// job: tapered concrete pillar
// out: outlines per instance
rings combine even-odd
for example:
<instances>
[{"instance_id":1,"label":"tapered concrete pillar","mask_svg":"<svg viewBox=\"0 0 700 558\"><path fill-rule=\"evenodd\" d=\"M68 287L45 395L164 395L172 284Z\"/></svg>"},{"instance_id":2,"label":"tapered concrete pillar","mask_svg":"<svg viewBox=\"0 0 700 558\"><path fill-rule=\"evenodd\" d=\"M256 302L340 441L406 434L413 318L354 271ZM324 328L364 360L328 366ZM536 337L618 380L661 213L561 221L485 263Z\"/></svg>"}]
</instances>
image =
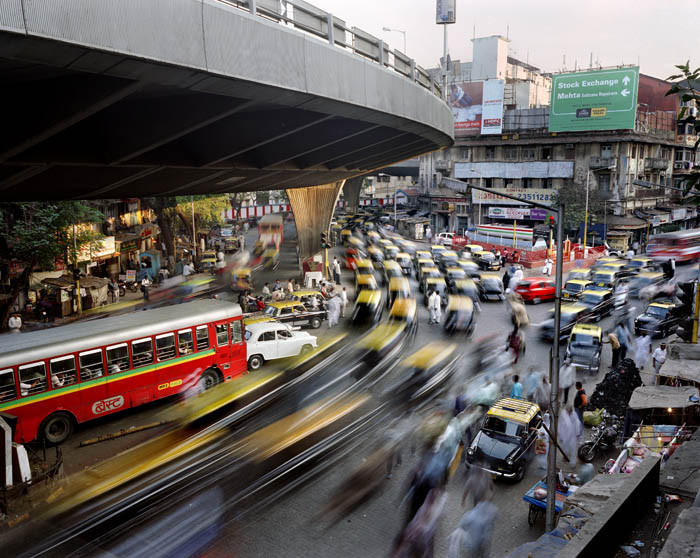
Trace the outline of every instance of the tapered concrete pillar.
<instances>
[{"instance_id":1,"label":"tapered concrete pillar","mask_svg":"<svg viewBox=\"0 0 700 558\"><path fill-rule=\"evenodd\" d=\"M338 198L345 181L341 180L333 183L317 186L288 189L286 191L294 217L296 225L300 259L303 260L321 251L321 233L328 231Z\"/></svg>"},{"instance_id":2,"label":"tapered concrete pillar","mask_svg":"<svg viewBox=\"0 0 700 558\"><path fill-rule=\"evenodd\" d=\"M352 177L354 178L347 179L343 187L343 196L346 203L346 209L348 213L356 213L359 208L359 202L361 189L363 181L363 177Z\"/></svg>"}]
</instances>

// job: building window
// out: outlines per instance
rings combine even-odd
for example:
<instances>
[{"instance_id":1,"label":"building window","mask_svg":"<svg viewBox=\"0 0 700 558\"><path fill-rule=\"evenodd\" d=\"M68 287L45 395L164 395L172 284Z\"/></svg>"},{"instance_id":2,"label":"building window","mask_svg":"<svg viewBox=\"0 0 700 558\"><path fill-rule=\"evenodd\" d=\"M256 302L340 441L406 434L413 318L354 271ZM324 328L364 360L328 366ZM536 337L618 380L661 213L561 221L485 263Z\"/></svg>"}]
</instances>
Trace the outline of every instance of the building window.
<instances>
[{"instance_id":1,"label":"building window","mask_svg":"<svg viewBox=\"0 0 700 558\"><path fill-rule=\"evenodd\" d=\"M484 178L483 181L483 186L487 188L491 188L492 187L493 179L491 178Z\"/></svg>"},{"instance_id":2,"label":"building window","mask_svg":"<svg viewBox=\"0 0 700 558\"><path fill-rule=\"evenodd\" d=\"M551 146L542 146L541 158L544 160L551 160L553 157L553 147Z\"/></svg>"},{"instance_id":3,"label":"building window","mask_svg":"<svg viewBox=\"0 0 700 558\"><path fill-rule=\"evenodd\" d=\"M522 148L522 159L525 160L535 160L537 157L537 150L536 146L526 146Z\"/></svg>"},{"instance_id":4,"label":"building window","mask_svg":"<svg viewBox=\"0 0 700 558\"><path fill-rule=\"evenodd\" d=\"M575 149L574 144L566 144L565 147L565 159L574 159L575 157Z\"/></svg>"},{"instance_id":5,"label":"building window","mask_svg":"<svg viewBox=\"0 0 700 558\"><path fill-rule=\"evenodd\" d=\"M685 153L684 150L680 149L675 152L675 161L681 162L684 161L684 157Z\"/></svg>"},{"instance_id":6,"label":"building window","mask_svg":"<svg viewBox=\"0 0 700 558\"><path fill-rule=\"evenodd\" d=\"M507 178L505 179L504 180L504 184L506 188L511 187L513 187L515 184L515 180L511 178Z\"/></svg>"},{"instance_id":7,"label":"building window","mask_svg":"<svg viewBox=\"0 0 700 558\"><path fill-rule=\"evenodd\" d=\"M601 144L601 158L611 158L612 156L612 144Z\"/></svg>"},{"instance_id":8,"label":"building window","mask_svg":"<svg viewBox=\"0 0 700 558\"><path fill-rule=\"evenodd\" d=\"M637 153L637 148L636 144L632 144L631 147L631 157L632 159L636 159Z\"/></svg>"},{"instance_id":9,"label":"building window","mask_svg":"<svg viewBox=\"0 0 700 558\"><path fill-rule=\"evenodd\" d=\"M470 155L470 149L468 148L462 148L461 151L460 155L462 160L469 161L471 160Z\"/></svg>"},{"instance_id":10,"label":"building window","mask_svg":"<svg viewBox=\"0 0 700 558\"><path fill-rule=\"evenodd\" d=\"M547 179L543 179L543 187L547 189L552 189L554 186L553 179L551 178L545 178Z\"/></svg>"},{"instance_id":11,"label":"building window","mask_svg":"<svg viewBox=\"0 0 700 558\"><path fill-rule=\"evenodd\" d=\"M599 191L602 193L610 193L610 174L606 173L601 173L599 176Z\"/></svg>"},{"instance_id":12,"label":"building window","mask_svg":"<svg viewBox=\"0 0 700 558\"><path fill-rule=\"evenodd\" d=\"M668 160L669 158L669 149L665 148L662 148L660 153L660 157L663 159Z\"/></svg>"},{"instance_id":13,"label":"building window","mask_svg":"<svg viewBox=\"0 0 700 558\"><path fill-rule=\"evenodd\" d=\"M504 148L504 159L507 160L517 160L517 147L515 146L508 146Z\"/></svg>"},{"instance_id":14,"label":"building window","mask_svg":"<svg viewBox=\"0 0 700 558\"><path fill-rule=\"evenodd\" d=\"M486 146L485 149L485 159L488 160L493 160L495 157L495 147L493 146Z\"/></svg>"},{"instance_id":15,"label":"building window","mask_svg":"<svg viewBox=\"0 0 700 558\"><path fill-rule=\"evenodd\" d=\"M535 186L533 178L523 178L522 180L522 184L524 188L532 188Z\"/></svg>"}]
</instances>

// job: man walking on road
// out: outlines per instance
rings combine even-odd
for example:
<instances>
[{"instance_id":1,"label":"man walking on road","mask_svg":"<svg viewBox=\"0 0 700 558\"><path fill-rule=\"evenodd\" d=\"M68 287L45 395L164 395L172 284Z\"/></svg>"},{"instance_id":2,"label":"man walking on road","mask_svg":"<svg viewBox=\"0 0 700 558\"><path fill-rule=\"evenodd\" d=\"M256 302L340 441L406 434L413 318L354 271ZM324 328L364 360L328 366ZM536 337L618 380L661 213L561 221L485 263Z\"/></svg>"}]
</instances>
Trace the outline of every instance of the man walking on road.
<instances>
[{"instance_id":1,"label":"man walking on road","mask_svg":"<svg viewBox=\"0 0 700 558\"><path fill-rule=\"evenodd\" d=\"M141 290L143 294L143 299L146 301L150 300L149 299L149 287L151 283L151 282L148 275L144 273L144 276L141 282Z\"/></svg>"},{"instance_id":2,"label":"man walking on road","mask_svg":"<svg viewBox=\"0 0 700 558\"><path fill-rule=\"evenodd\" d=\"M433 306L434 309L435 323L440 323L441 319L441 298L440 294L436 291L434 291Z\"/></svg>"},{"instance_id":3,"label":"man walking on road","mask_svg":"<svg viewBox=\"0 0 700 558\"><path fill-rule=\"evenodd\" d=\"M608 332L608 341L603 341L611 345L612 353L611 368L615 368L619 362L620 358L621 345L616 334L612 332Z\"/></svg>"},{"instance_id":4,"label":"man walking on road","mask_svg":"<svg viewBox=\"0 0 700 558\"><path fill-rule=\"evenodd\" d=\"M582 425L583 423L583 415L584 409L588 403L588 399L582 383L580 381L576 381L575 385L576 389L576 394L574 398L574 409Z\"/></svg>"},{"instance_id":5,"label":"man walking on road","mask_svg":"<svg viewBox=\"0 0 700 558\"><path fill-rule=\"evenodd\" d=\"M656 385L660 385L660 370L665 362L667 356L666 343L661 343L660 347L657 347L654 351L652 355L652 359L655 375Z\"/></svg>"},{"instance_id":6,"label":"man walking on road","mask_svg":"<svg viewBox=\"0 0 700 558\"><path fill-rule=\"evenodd\" d=\"M345 287L343 287L341 293L340 291L341 309L341 317L344 317L344 314L345 310L348 300L347 292Z\"/></svg>"},{"instance_id":7,"label":"man walking on road","mask_svg":"<svg viewBox=\"0 0 700 558\"><path fill-rule=\"evenodd\" d=\"M341 270L340 263L337 257L335 257L333 261L333 266L332 266L334 282L335 283L339 285L340 283L340 276Z\"/></svg>"}]
</instances>

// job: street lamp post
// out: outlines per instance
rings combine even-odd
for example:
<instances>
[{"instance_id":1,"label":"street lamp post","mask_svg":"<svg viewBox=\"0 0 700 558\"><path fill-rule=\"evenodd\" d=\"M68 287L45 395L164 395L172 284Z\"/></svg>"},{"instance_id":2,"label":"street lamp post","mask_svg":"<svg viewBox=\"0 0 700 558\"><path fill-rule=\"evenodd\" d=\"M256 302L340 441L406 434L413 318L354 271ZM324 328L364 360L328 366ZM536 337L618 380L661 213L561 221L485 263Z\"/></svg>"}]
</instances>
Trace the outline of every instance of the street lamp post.
<instances>
[{"instance_id":1,"label":"street lamp post","mask_svg":"<svg viewBox=\"0 0 700 558\"><path fill-rule=\"evenodd\" d=\"M556 475L557 425L559 413L558 400L559 380L561 317L561 297L563 266L563 224L565 212L565 204L560 204L557 210L557 250L555 278L554 333L552 352L552 379L550 395L550 439L547 463L547 487L546 528L550 532L554 527L555 515ZM460 190L469 187L488 192L489 190L480 186L476 186L454 179L442 179L448 186L451 184ZM512 195L499 193L500 196L553 212L551 206L531 201L526 201Z\"/></svg>"},{"instance_id":2,"label":"street lamp post","mask_svg":"<svg viewBox=\"0 0 700 558\"><path fill-rule=\"evenodd\" d=\"M401 33L403 36L403 54L406 54L406 34L405 30L396 29L385 27L383 27L383 31L390 32L394 32Z\"/></svg>"}]
</instances>

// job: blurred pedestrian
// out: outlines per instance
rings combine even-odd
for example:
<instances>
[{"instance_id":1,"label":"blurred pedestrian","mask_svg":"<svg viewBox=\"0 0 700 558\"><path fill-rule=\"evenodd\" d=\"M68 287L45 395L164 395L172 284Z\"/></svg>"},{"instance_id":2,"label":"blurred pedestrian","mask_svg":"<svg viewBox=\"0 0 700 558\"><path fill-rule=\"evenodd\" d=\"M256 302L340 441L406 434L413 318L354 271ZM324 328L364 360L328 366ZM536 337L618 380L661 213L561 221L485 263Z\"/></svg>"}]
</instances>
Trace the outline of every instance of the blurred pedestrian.
<instances>
[{"instance_id":1,"label":"blurred pedestrian","mask_svg":"<svg viewBox=\"0 0 700 558\"><path fill-rule=\"evenodd\" d=\"M608 340L602 342L605 343L610 344L612 353L611 362L611 368L615 368L619 362L620 356L621 346L617 337L614 332L608 332L607 334Z\"/></svg>"},{"instance_id":2,"label":"blurred pedestrian","mask_svg":"<svg viewBox=\"0 0 700 558\"><path fill-rule=\"evenodd\" d=\"M263 288L262 291L262 295L264 299L264 300L268 300L270 298L271 294L270 290L269 283L265 283Z\"/></svg>"},{"instance_id":3,"label":"blurred pedestrian","mask_svg":"<svg viewBox=\"0 0 700 558\"><path fill-rule=\"evenodd\" d=\"M447 497L442 489L431 489L428 494L423 504L410 522L399 535L392 553L392 558L431 558L434 554L434 538L437 527L437 522L443 510Z\"/></svg>"},{"instance_id":4,"label":"blurred pedestrian","mask_svg":"<svg viewBox=\"0 0 700 558\"><path fill-rule=\"evenodd\" d=\"M513 398L522 399L523 390L523 386L519 380L519 375L513 375L513 382L511 388L510 397Z\"/></svg>"},{"instance_id":5,"label":"blurred pedestrian","mask_svg":"<svg viewBox=\"0 0 700 558\"><path fill-rule=\"evenodd\" d=\"M506 351L511 350L512 352L512 363L517 364L520 352L525 350L524 337L522 333L516 325L508 336L507 341Z\"/></svg>"},{"instance_id":6,"label":"blurred pedestrian","mask_svg":"<svg viewBox=\"0 0 700 558\"><path fill-rule=\"evenodd\" d=\"M335 325L338 324L341 311L341 302L340 297L336 295L330 298L327 303L328 327L331 328Z\"/></svg>"},{"instance_id":7,"label":"blurred pedestrian","mask_svg":"<svg viewBox=\"0 0 700 558\"><path fill-rule=\"evenodd\" d=\"M146 302L147 301L149 300L149 288L151 284L148 274L144 274L144 276L141 282L141 290L143 294L143 298Z\"/></svg>"},{"instance_id":8,"label":"blurred pedestrian","mask_svg":"<svg viewBox=\"0 0 700 558\"><path fill-rule=\"evenodd\" d=\"M292 279L290 278L287 283L287 292L291 294L292 293L294 292L294 284Z\"/></svg>"},{"instance_id":9,"label":"blurred pedestrian","mask_svg":"<svg viewBox=\"0 0 700 558\"><path fill-rule=\"evenodd\" d=\"M614 332L618 340L620 347L619 359L620 361L625 359L631 343L629 331L625 322L622 321L616 325Z\"/></svg>"},{"instance_id":10,"label":"blurred pedestrian","mask_svg":"<svg viewBox=\"0 0 700 558\"><path fill-rule=\"evenodd\" d=\"M652 355L652 361L654 369L655 375L655 381L656 385L661 385L660 376L660 370L664 363L667 357L666 343L661 343L660 346L655 349Z\"/></svg>"},{"instance_id":11,"label":"blurred pedestrian","mask_svg":"<svg viewBox=\"0 0 700 558\"><path fill-rule=\"evenodd\" d=\"M283 288L279 279L277 279L274 284L272 290L274 292L283 290Z\"/></svg>"},{"instance_id":12,"label":"blurred pedestrian","mask_svg":"<svg viewBox=\"0 0 700 558\"><path fill-rule=\"evenodd\" d=\"M575 385L576 389L576 394L574 398L574 409L582 425L583 423L583 414L584 410L588 403L588 399L584 388L582 382L576 381Z\"/></svg>"},{"instance_id":13,"label":"blurred pedestrian","mask_svg":"<svg viewBox=\"0 0 700 558\"><path fill-rule=\"evenodd\" d=\"M341 268L339 259L336 256L333 261L333 272L334 282L339 285L340 283Z\"/></svg>"},{"instance_id":14,"label":"blurred pedestrian","mask_svg":"<svg viewBox=\"0 0 700 558\"><path fill-rule=\"evenodd\" d=\"M441 296L437 291L433 291L433 303L432 301L434 311L435 323L439 324L441 320Z\"/></svg>"},{"instance_id":15,"label":"blurred pedestrian","mask_svg":"<svg viewBox=\"0 0 700 558\"><path fill-rule=\"evenodd\" d=\"M642 371L648 362L652 352L651 343L651 338L648 332L645 332L643 336L637 338L635 342L635 351L634 358L635 364L639 371Z\"/></svg>"},{"instance_id":16,"label":"blurred pedestrian","mask_svg":"<svg viewBox=\"0 0 700 558\"><path fill-rule=\"evenodd\" d=\"M553 262L549 256L547 256L544 264L543 271L543 275L550 276L551 276Z\"/></svg>"},{"instance_id":17,"label":"blurred pedestrian","mask_svg":"<svg viewBox=\"0 0 700 558\"><path fill-rule=\"evenodd\" d=\"M429 324L433 324L436 323L436 314L434 308L435 308L434 301L437 296L438 296L434 290L431 290L428 298L429 320Z\"/></svg>"},{"instance_id":18,"label":"blurred pedestrian","mask_svg":"<svg viewBox=\"0 0 700 558\"><path fill-rule=\"evenodd\" d=\"M473 507L482 501L491 499L495 490L493 480L490 474L486 472L481 463L476 463L468 468L468 474L461 501L461 505L466 506L467 498L471 497Z\"/></svg>"},{"instance_id":19,"label":"blurred pedestrian","mask_svg":"<svg viewBox=\"0 0 700 558\"><path fill-rule=\"evenodd\" d=\"M504 286L504 290L506 293L509 292L509 286L511 278L511 277L509 272L507 268L504 272L502 280Z\"/></svg>"},{"instance_id":20,"label":"blurred pedestrian","mask_svg":"<svg viewBox=\"0 0 700 558\"><path fill-rule=\"evenodd\" d=\"M564 452L572 469L576 466L577 459L578 441L582 428L580 421L573 411L573 406L569 403L560 414L558 422L557 437L560 446Z\"/></svg>"},{"instance_id":21,"label":"blurred pedestrian","mask_svg":"<svg viewBox=\"0 0 700 558\"><path fill-rule=\"evenodd\" d=\"M22 325L22 321L19 313L15 312L14 311L8 320L8 327L12 333L20 333Z\"/></svg>"},{"instance_id":22,"label":"blurred pedestrian","mask_svg":"<svg viewBox=\"0 0 700 558\"><path fill-rule=\"evenodd\" d=\"M344 317L345 310L347 305L348 299L346 288L347 287L343 287L341 293L340 291L341 309L341 317Z\"/></svg>"},{"instance_id":23,"label":"blurred pedestrian","mask_svg":"<svg viewBox=\"0 0 700 558\"><path fill-rule=\"evenodd\" d=\"M247 291L241 291L238 296L238 303L241 308L242 313L244 313L244 314L249 312L248 307L248 295Z\"/></svg>"},{"instance_id":24,"label":"blurred pedestrian","mask_svg":"<svg viewBox=\"0 0 700 558\"><path fill-rule=\"evenodd\" d=\"M576 381L576 371L570 357L568 357L564 360L564 364L560 369L560 378L559 382L560 396L563 392L563 404L567 405L569 391Z\"/></svg>"},{"instance_id":25,"label":"blurred pedestrian","mask_svg":"<svg viewBox=\"0 0 700 558\"><path fill-rule=\"evenodd\" d=\"M511 279L510 284L511 291L514 291L518 285L521 280L522 282L523 276L523 272L521 268L517 267Z\"/></svg>"},{"instance_id":26,"label":"blurred pedestrian","mask_svg":"<svg viewBox=\"0 0 700 558\"><path fill-rule=\"evenodd\" d=\"M537 403L541 410L545 412L549 410L549 401L551 389L548 379L544 374L542 380L535 391L532 400Z\"/></svg>"},{"instance_id":27,"label":"blurred pedestrian","mask_svg":"<svg viewBox=\"0 0 700 558\"><path fill-rule=\"evenodd\" d=\"M474 507L463 515L459 522L458 526L448 537L448 558L486 558L489 554L495 520L499 510L491 501L492 491L485 491L481 500L476 503Z\"/></svg>"},{"instance_id":28,"label":"blurred pedestrian","mask_svg":"<svg viewBox=\"0 0 700 558\"><path fill-rule=\"evenodd\" d=\"M265 303L263 298L264 297L260 296L256 298L256 308L258 312L264 311L265 307Z\"/></svg>"}]
</instances>

